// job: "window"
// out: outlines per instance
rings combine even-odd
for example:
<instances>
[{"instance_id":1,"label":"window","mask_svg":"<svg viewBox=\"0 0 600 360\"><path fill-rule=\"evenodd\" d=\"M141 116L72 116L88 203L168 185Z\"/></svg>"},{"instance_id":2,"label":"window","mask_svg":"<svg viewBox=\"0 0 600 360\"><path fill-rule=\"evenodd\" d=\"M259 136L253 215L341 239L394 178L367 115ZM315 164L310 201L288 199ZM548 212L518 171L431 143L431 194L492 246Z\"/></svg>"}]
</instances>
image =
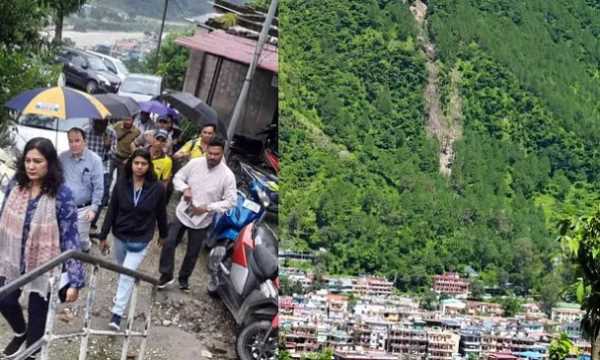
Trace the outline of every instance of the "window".
<instances>
[{"instance_id":1,"label":"window","mask_svg":"<svg viewBox=\"0 0 600 360\"><path fill-rule=\"evenodd\" d=\"M90 121L88 118L72 118L64 120L53 117L49 117L37 115L22 115L18 121L19 125L32 127L50 130L57 130L62 132L66 132L73 127L77 127L84 128L88 126Z\"/></svg>"},{"instance_id":2,"label":"window","mask_svg":"<svg viewBox=\"0 0 600 360\"><path fill-rule=\"evenodd\" d=\"M95 57L89 57L88 60L90 69L100 71L106 71L107 69L104 62L99 58Z\"/></svg>"},{"instance_id":3,"label":"window","mask_svg":"<svg viewBox=\"0 0 600 360\"><path fill-rule=\"evenodd\" d=\"M83 57L76 55L72 55L70 59L70 60L74 66L81 67L82 67L85 65L87 65L87 63Z\"/></svg>"},{"instance_id":4,"label":"window","mask_svg":"<svg viewBox=\"0 0 600 360\"><path fill-rule=\"evenodd\" d=\"M106 59L103 59L104 64L108 70L115 74L117 74L117 70L113 63Z\"/></svg>"}]
</instances>

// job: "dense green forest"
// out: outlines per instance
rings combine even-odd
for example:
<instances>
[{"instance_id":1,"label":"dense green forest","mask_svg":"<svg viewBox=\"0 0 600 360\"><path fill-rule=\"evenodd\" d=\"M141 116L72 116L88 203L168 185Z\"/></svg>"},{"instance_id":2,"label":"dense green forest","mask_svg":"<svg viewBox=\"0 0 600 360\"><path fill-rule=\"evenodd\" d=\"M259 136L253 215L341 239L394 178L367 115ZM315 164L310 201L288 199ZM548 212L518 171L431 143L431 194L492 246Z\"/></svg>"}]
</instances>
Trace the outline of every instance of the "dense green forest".
<instances>
[{"instance_id":1,"label":"dense green forest","mask_svg":"<svg viewBox=\"0 0 600 360\"><path fill-rule=\"evenodd\" d=\"M329 272L355 274L366 272L387 275L402 291L428 288L431 274L452 270L462 271L467 264L480 273L483 285L500 286L511 284L515 292L539 294L547 301L555 301L563 285L573 282L571 270L561 260L556 223L561 217L586 212L597 200L599 170L596 89L600 64L598 34L600 4L590 1L485 1L429 1L428 33L437 48L442 100L447 106L451 69L459 71L459 92L462 102L462 139L455 144L456 156L449 179L438 174L438 142L425 131L424 88L428 79L418 29L406 3L391 0L345 1L328 0L317 2L288 1L282 3L280 134L283 158L281 230L284 247L302 250L323 248L327 250L326 263Z\"/></svg>"}]
</instances>

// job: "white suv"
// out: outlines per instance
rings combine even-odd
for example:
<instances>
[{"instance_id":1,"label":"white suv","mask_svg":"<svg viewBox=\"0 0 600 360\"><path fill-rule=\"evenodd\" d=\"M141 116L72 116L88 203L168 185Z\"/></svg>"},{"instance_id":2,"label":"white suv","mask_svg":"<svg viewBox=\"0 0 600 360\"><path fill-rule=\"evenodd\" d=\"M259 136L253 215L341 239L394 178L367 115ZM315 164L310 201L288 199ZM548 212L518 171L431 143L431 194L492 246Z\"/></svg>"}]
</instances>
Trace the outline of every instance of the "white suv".
<instances>
[{"instance_id":1,"label":"white suv","mask_svg":"<svg viewBox=\"0 0 600 360\"><path fill-rule=\"evenodd\" d=\"M37 115L21 115L17 120L15 125L11 127L12 133L12 137L17 151L21 153L29 140L36 137L43 137L49 139L55 147L58 153L69 149L68 144L67 131L73 127L79 127L83 129L90 126L90 119L86 118L71 118L65 120Z\"/></svg>"},{"instance_id":2,"label":"white suv","mask_svg":"<svg viewBox=\"0 0 600 360\"><path fill-rule=\"evenodd\" d=\"M122 61L116 58L98 52L90 51L86 51L89 53L101 58L108 70L121 79L121 84L129 74L129 71Z\"/></svg>"},{"instance_id":3,"label":"white suv","mask_svg":"<svg viewBox=\"0 0 600 360\"><path fill-rule=\"evenodd\" d=\"M118 91L118 95L131 97L138 102L148 101L153 99L160 95L164 89L163 79L161 76L157 76L145 74L130 74L122 83Z\"/></svg>"}]
</instances>

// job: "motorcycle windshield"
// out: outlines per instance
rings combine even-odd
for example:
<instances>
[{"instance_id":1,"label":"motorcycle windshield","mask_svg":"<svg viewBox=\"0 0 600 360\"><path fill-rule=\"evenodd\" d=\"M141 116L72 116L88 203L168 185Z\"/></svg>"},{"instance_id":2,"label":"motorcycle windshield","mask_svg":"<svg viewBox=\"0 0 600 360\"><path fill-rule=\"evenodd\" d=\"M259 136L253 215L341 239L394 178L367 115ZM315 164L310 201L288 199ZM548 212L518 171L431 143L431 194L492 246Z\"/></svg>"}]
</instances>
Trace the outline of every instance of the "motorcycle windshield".
<instances>
[{"instance_id":1,"label":"motorcycle windshield","mask_svg":"<svg viewBox=\"0 0 600 360\"><path fill-rule=\"evenodd\" d=\"M212 237L219 239L227 238L233 240L237 237L237 234L243 227L257 219L260 215L262 208L257 204L245 197L242 193L238 192L238 197L236 202L236 206L232 208L225 213L216 215L213 224Z\"/></svg>"}]
</instances>

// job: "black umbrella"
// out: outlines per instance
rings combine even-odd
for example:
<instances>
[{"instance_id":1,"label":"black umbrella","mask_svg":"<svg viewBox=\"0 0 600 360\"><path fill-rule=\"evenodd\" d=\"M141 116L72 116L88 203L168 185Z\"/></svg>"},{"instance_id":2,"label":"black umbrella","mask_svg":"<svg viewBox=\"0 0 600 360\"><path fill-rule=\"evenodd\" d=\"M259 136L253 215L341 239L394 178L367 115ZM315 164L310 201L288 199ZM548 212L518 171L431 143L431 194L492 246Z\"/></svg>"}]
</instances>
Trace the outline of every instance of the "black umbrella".
<instances>
[{"instance_id":1,"label":"black umbrella","mask_svg":"<svg viewBox=\"0 0 600 360\"><path fill-rule=\"evenodd\" d=\"M136 101L130 97L113 94L101 94L97 95L94 95L96 99L102 103L111 113L113 118L121 119L135 116L136 114L140 112L140 107Z\"/></svg>"},{"instance_id":2,"label":"black umbrella","mask_svg":"<svg viewBox=\"0 0 600 360\"><path fill-rule=\"evenodd\" d=\"M188 93L180 92L169 92L161 97L171 105L171 107L177 110L188 119L195 122L200 126L209 125L215 125L221 136L226 137L227 130L222 121L218 119L217 112L210 106L198 98Z\"/></svg>"}]
</instances>

